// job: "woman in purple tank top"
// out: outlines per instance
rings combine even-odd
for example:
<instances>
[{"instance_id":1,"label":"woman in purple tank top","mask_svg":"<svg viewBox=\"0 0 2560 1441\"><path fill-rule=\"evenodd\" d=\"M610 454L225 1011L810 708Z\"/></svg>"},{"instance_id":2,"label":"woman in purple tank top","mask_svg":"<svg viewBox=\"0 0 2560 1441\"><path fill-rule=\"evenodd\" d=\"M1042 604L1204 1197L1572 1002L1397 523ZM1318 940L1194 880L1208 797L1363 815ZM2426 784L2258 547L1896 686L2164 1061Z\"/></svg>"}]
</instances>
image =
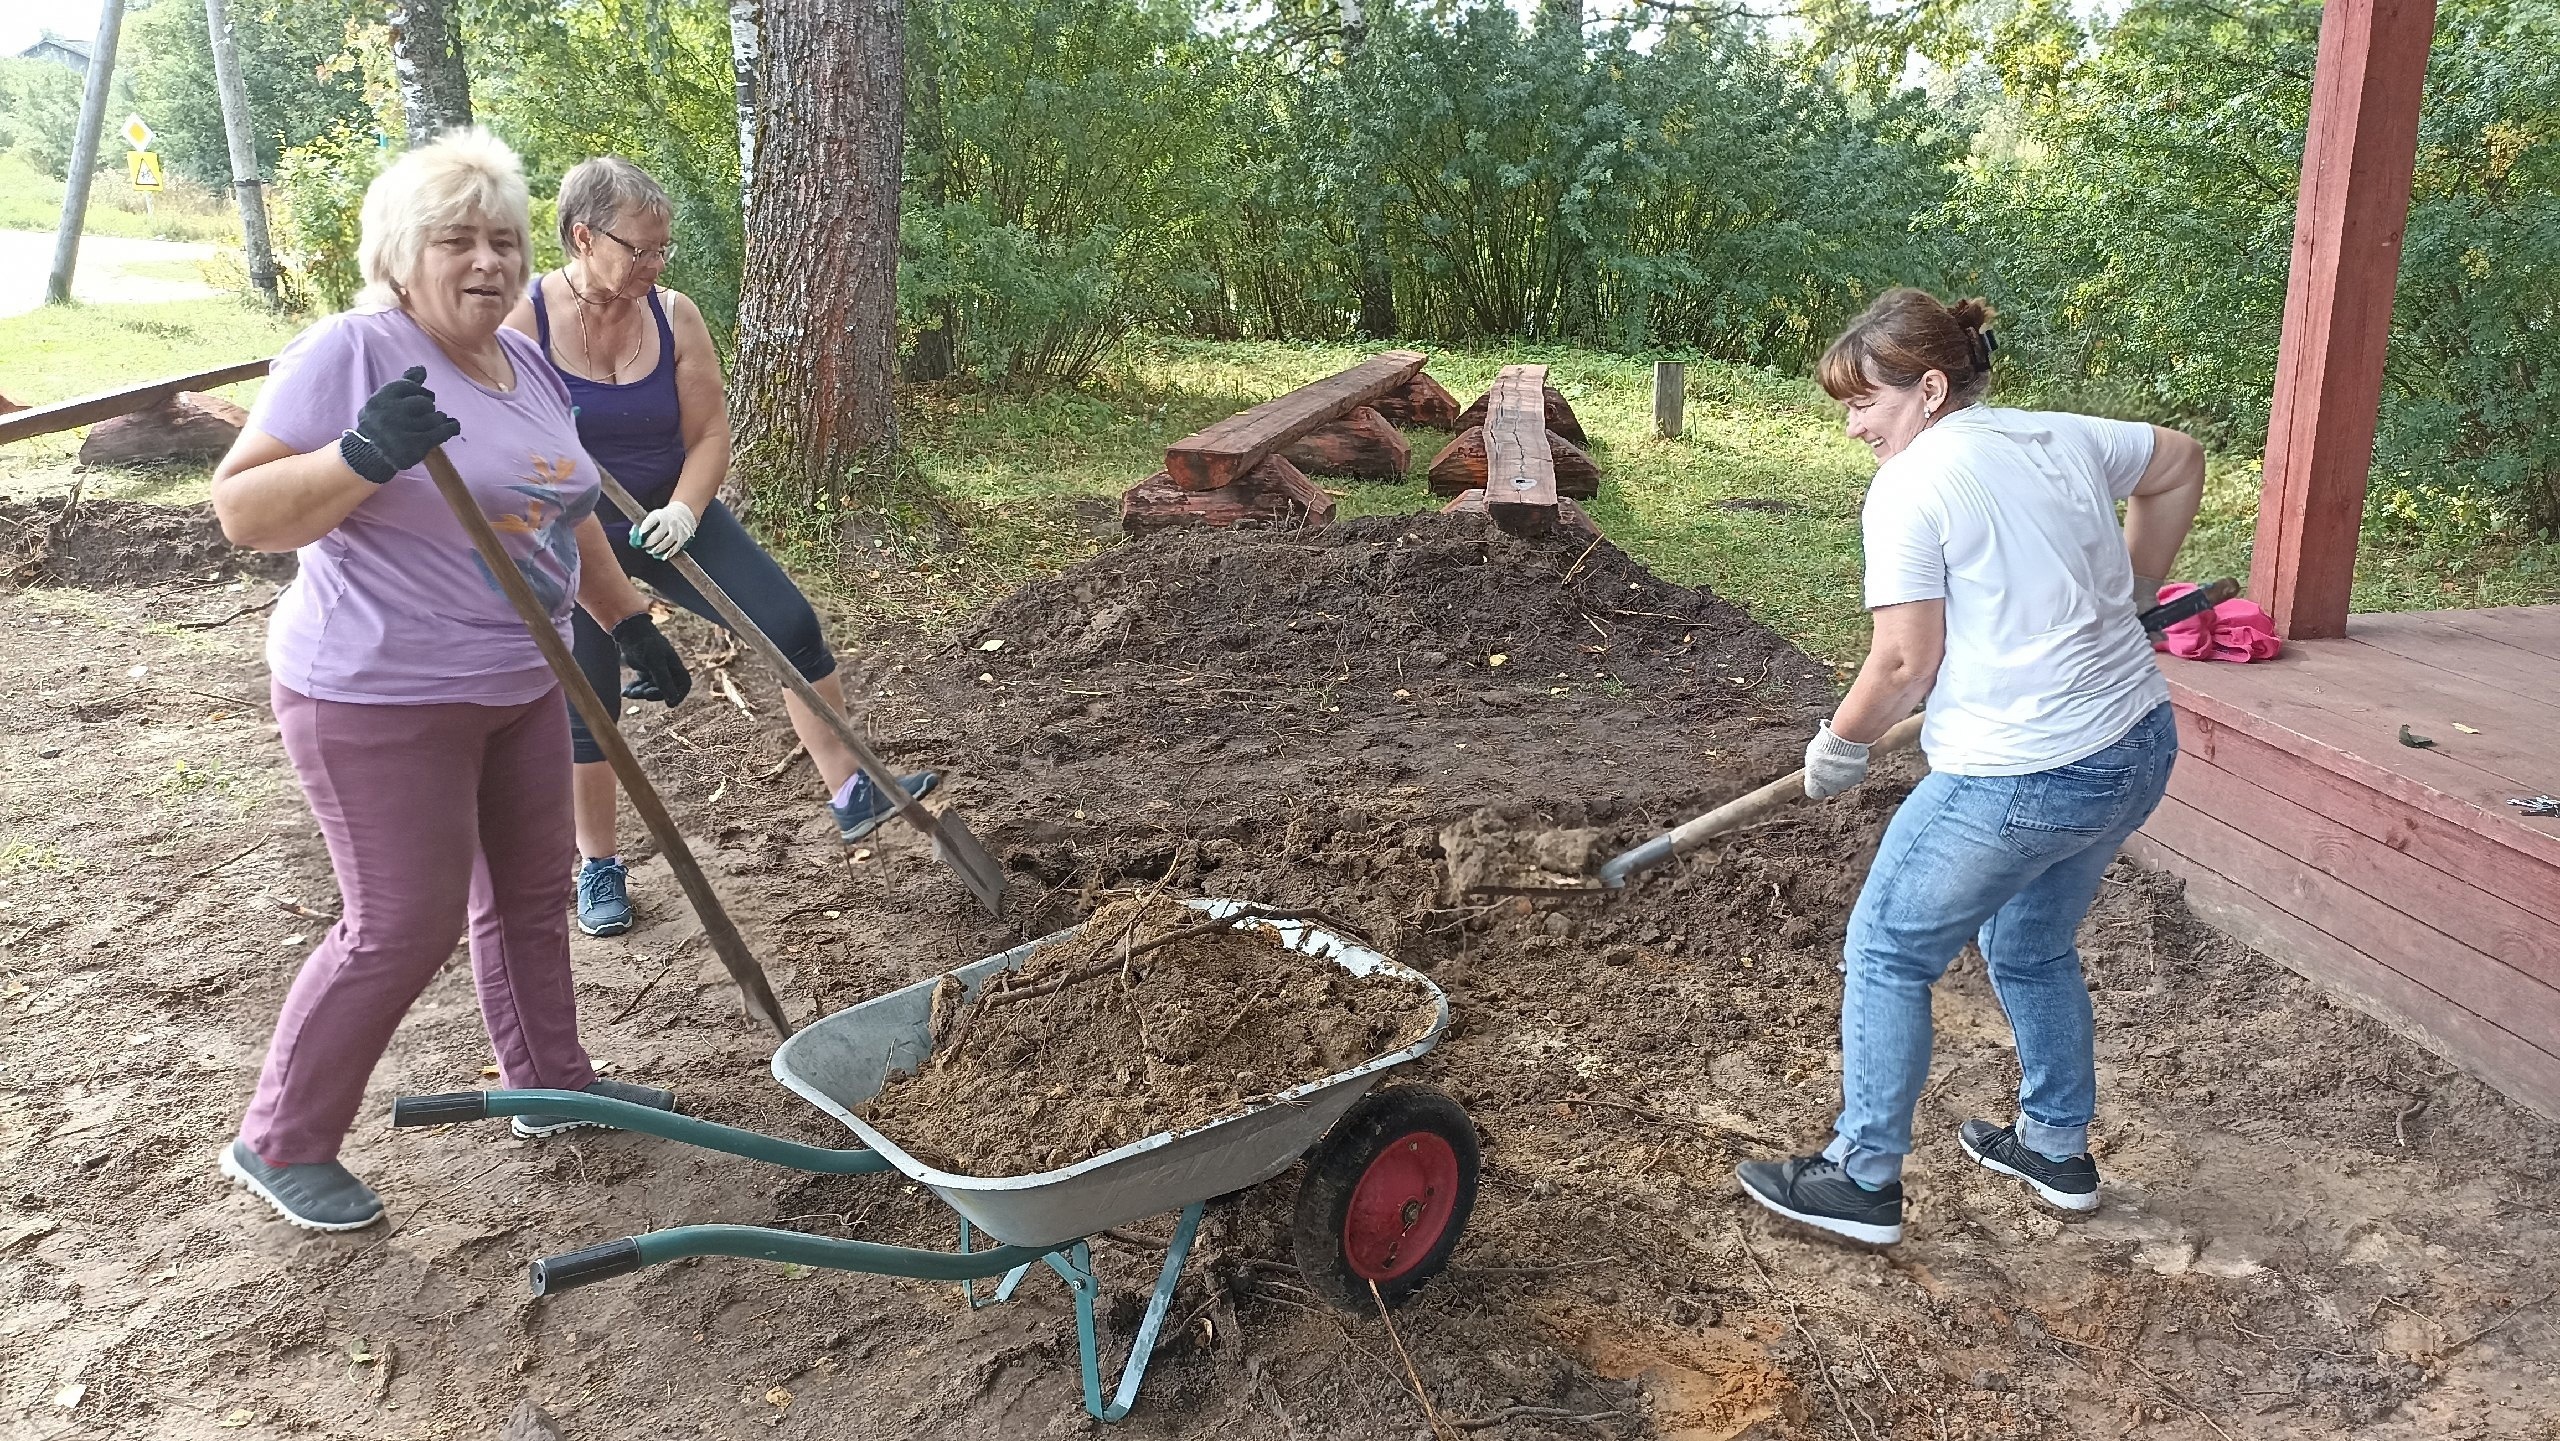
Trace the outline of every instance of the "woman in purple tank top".
<instances>
[{"instance_id":1,"label":"woman in purple tank top","mask_svg":"<svg viewBox=\"0 0 2560 1441\"><path fill-rule=\"evenodd\" d=\"M651 509L636 527L604 506L605 531L623 572L715 624L722 620L669 560L680 551L700 565L775 642L828 702L843 709L841 685L814 609L781 568L716 497L730 470L733 453L718 356L700 311L687 296L655 284L676 251L670 199L645 170L620 157L602 155L573 166L558 188L558 225L566 266L534 280L506 323L535 339L569 391L580 439L593 459ZM588 935L622 935L634 922L616 839L617 787L601 750L573 713L578 925ZM824 781L840 839L850 845L892 814L841 739L795 696L784 697L792 725ZM573 619L573 650L597 693L615 708L625 693L616 643L580 613ZM920 797L938 781L934 772L903 776L904 789ZM632 697L657 699L644 682L635 681Z\"/></svg>"}]
</instances>

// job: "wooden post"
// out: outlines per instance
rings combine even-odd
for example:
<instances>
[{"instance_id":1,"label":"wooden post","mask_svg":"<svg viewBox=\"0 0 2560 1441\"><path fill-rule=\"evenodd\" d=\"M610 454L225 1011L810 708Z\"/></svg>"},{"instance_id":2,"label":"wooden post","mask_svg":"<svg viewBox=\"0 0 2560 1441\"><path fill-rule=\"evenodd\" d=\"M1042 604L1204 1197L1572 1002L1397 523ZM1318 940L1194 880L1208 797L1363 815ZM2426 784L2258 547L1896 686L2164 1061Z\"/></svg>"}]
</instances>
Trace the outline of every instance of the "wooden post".
<instances>
[{"instance_id":1,"label":"wooden post","mask_svg":"<svg viewBox=\"0 0 2560 1441\"><path fill-rule=\"evenodd\" d=\"M2435 0L2329 0L2323 16L2249 590L2268 610L2287 639L2343 636L2380 396L2390 316L2413 177L2420 98L2435 18Z\"/></svg>"},{"instance_id":2,"label":"wooden post","mask_svg":"<svg viewBox=\"0 0 2560 1441\"><path fill-rule=\"evenodd\" d=\"M1653 364L1653 405L1654 431L1658 438L1677 439L1683 432L1685 397L1685 363L1673 361L1658 361Z\"/></svg>"},{"instance_id":3,"label":"wooden post","mask_svg":"<svg viewBox=\"0 0 2560 1441\"><path fill-rule=\"evenodd\" d=\"M69 304L77 258L115 66L125 0L109 0L101 6L57 231L56 244L46 290L47 305Z\"/></svg>"}]
</instances>

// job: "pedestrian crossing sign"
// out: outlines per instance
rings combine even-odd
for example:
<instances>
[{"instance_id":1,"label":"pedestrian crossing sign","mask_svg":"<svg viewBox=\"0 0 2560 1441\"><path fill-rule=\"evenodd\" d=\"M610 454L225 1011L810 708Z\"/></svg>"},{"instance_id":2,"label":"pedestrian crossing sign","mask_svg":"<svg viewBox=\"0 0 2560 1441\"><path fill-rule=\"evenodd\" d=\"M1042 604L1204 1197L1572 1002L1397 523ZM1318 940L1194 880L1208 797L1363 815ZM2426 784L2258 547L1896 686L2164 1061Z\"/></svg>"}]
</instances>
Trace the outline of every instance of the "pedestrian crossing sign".
<instances>
[{"instance_id":1,"label":"pedestrian crossing sign","mask_svg":"<svg viewBox=\"0 0 2560 1441\"><path fill-rule=\"evenodd\" d=\"M160 158L155 151L137 150L128 154L129 180L136 190L155 191L164 186Z\"/></svg>"}]
</instances>

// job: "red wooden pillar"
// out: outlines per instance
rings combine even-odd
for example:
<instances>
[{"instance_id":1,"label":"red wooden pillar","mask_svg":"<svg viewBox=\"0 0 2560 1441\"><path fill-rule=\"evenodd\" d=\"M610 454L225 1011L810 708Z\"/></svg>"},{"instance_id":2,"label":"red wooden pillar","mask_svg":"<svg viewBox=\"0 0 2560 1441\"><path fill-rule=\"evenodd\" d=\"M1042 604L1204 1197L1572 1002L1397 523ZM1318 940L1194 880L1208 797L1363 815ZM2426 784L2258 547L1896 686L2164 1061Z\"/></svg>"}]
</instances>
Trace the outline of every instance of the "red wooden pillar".
<instances>
[{"instance_id":1,"label":"red wooden pillar","mask_svg":"<svg viewBox=\"0 0 2560 1441\"><path fill-rule=\"evenodd\" d=\"M2413 177L2420 98L2435 18L2435 0L2328 0L2321 30L2250 585L2287 638L2343 636L2367 478L2371 462L2391 308Z\"/></svg>"}]
</instances>

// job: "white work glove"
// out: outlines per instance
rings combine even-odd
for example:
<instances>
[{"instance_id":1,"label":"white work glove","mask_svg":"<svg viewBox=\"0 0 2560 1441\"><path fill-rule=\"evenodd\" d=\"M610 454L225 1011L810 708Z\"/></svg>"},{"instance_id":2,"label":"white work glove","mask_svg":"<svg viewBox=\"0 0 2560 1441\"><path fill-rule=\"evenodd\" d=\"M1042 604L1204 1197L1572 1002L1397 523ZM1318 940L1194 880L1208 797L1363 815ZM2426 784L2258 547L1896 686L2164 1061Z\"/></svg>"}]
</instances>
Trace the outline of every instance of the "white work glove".
<instances>
[{"instance_id":1,"label":"white work glove","mask_svg":"<svg viewBox=\"0 0 2560 1441\"><path fill-rule=\"evenodd\" d=\"M681 501L670 500L666 505L649 513L633 526L631 536L634 546L661 560L671 557L683 549L696 532L697 518L691 509Z\"/></svg>"},{"instance_id":2,"label":"white work glove","mask_svg":"<svg viewBox=\"0 0 2560 1441\"><path fill-rule=\"evenodd\" d=\"M1804 771L1806 796L1813 799L1824 799L1844 792L1862 783L1868 776L1870 746L1845 740L1837 735L1825 721L1807 747Z\"/></svg>"}]
</instances>

